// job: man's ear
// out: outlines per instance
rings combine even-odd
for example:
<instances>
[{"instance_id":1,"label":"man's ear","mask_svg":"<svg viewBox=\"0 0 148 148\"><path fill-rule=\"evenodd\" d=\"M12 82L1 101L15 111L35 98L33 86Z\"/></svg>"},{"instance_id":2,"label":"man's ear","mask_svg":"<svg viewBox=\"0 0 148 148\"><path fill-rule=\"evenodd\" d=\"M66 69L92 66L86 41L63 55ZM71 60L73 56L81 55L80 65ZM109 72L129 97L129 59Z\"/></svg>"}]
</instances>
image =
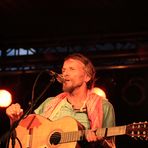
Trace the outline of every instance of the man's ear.
<instances>
[{"instance_id":1,"label":"man's ear","mask_svg":"<svg viewBox=\"0 0 148 148\"><path fill-rule=\"evenodd\" d=\"M90 76L86 75L85 77L85 81L87 84L88 80L89 82L91 78L90 77Z\"/></svg>"}]
</instances>

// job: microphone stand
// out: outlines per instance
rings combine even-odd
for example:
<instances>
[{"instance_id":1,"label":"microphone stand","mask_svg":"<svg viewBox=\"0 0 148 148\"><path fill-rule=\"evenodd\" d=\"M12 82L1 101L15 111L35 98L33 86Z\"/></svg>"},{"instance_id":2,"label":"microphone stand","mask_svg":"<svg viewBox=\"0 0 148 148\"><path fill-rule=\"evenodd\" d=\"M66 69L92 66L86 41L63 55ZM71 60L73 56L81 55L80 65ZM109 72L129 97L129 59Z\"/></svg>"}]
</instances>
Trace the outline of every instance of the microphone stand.
<instances>
[{"instance_id":1,"label":"microphone stand","mask_svg":"<svg viewBox=\"0 0 148 148\"><path fill-rule=\"evenodd\" d=\"M12 139L12 148L16 147L15 146L16 131L15 130L19 124L22 119L28 115L30 115L28 114L32 111L36 104L42 96L51 85L51 84L55 82L55 77L53 76L50 81L50 82L44 90L38 98L37 96L37 98L26 111L20 118L20 119L14 122L10 128L10 130L6 133L2 139L4 139L5 142L6 140L6 147L4 148L8 148L9 146L9 142L11 137Z\"/></svg>"},{"instance_id":2,"label":"microphone stand","mask_svg":"<svg viewBox=\"0 0 148 148\"><path fill-rule=\"evenodd\" d=\"M16 132L15 128L12 132L11 136L12 144L12 148L16 147L15 146L16 133Z\"/></svg>"}]
</instances>

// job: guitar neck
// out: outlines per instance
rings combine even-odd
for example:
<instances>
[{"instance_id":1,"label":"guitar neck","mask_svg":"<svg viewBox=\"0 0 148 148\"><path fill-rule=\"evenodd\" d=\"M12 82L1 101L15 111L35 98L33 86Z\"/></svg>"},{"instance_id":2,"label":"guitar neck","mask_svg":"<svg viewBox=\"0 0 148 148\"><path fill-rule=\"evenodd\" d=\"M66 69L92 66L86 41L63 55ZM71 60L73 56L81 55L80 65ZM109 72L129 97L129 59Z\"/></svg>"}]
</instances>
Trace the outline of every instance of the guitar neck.
<instances>
[{"instance_id":1,"label":"guitar neck","mask_svg":"<svg viewBox=\"0 0 148 148\"><path fill-rule=\"evenodd\" d=\"M108 137L113 136L122 135L126 134L126 126L119 126L115 127L103 128L97 129L96 134L97 136L104 137Z\"/></svg>"},{"instance_id":2,"label":"guitar neck","mask_svg":"<svg viewBox=\"0 0 148 148\"><path fill-rule=\"evenodd\" d=\"M80 141L84 140L87 134L88 130L78 130L80 131L67 132L61 133L61 138L60 143L64 143L71 142ZM97 129L96 131L96 135L99 137L108 137L113 136L122 135L126 134L126 126L116 126L118 127L103 128Z\"/></svg>"}]
</instances>

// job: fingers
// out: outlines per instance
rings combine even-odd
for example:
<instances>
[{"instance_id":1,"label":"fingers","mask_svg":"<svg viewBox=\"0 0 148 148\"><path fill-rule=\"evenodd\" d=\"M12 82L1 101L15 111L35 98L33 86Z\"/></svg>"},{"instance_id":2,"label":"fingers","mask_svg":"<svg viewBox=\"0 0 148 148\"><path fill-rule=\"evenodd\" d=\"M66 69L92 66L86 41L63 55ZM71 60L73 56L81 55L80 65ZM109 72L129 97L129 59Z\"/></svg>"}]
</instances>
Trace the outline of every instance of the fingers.
<instances>
[{"instance_id":1,"label":"fingers","mask_svg":"<svg viewBox=\"0 0 148 148\"><path fill-rule=\"evenodd\" d=\"M6 113L10 119L14 120L18 120L23 113L23 109L21 109L21 106L17 103L15 104L13 104L6 109Z\"/></svg>"},{"instance_id":2,"label":"fingers","mask_svg":"<svg viewBox=\"0 0 148 148\"><path fill-rule=\"evenodd\" d=\"M86 134L86 138L88 142L90 142L97 141L97 137L94 132L95 131L89 130L88 130Z\"/></svg>"}]
</instances>

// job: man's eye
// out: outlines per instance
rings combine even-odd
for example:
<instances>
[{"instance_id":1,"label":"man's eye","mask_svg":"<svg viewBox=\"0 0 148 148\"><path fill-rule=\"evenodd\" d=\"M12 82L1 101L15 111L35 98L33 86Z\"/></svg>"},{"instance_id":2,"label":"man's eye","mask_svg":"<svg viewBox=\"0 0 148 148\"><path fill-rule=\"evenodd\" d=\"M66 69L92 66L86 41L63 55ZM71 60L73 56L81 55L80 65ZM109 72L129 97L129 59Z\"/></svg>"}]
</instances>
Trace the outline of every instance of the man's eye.
<instances>
[{"instance_id":1,"label":"man's eye","mask_svg":"<svg viewBox=\"0 0 148 148\"><path fill-rule=\"evenodd\" d=\"M75 68L70 68L70 70L75 70Z\"/></svg>"},{"instance_id":2,"label":"man's eye","mask_svg":"<svg viewBox=\"0 0 148 148\"><path fill-rule=\"evenodd\" d=\"M63 70L62 68L62 73L65 72L64 68Z\"/></svg>"}]
</instances>

